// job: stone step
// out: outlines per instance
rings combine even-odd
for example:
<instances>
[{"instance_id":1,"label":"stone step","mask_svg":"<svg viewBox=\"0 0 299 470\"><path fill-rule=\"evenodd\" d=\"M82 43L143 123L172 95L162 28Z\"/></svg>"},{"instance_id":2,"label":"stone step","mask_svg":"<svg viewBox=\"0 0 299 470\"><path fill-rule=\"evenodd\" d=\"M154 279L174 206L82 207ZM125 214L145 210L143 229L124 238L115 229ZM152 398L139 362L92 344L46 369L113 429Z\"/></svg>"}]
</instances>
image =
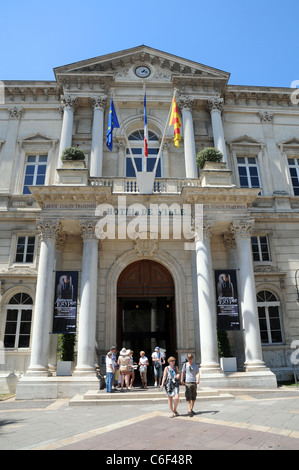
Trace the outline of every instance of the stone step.
<instances>
[{"instance_id":1,"label":"stone step","mask_svg":"<svg viewBox=\"0 0 299 470\"><path fill-rule=\"evenodd\" d=\"M107 393L106 390L90 390L84 394L84 399L101 399L105 400L109 399L114 400L114 399L118 400L124 398L124 395L127 400L134 399L145 398L152 399L150 398L156 399L166 397L165 389L154 388L150 389L142 389L134 388L128 391L126 390L122 392L118 390L113 393ZM211 388L207 387L205 388L198 388L197 393L197 397L204 396L215 396L220 395L218 391ZM180 391L180 397L185 397L183 387Z\"/></svg>"},{"instance_id":2,"label":"stone step","mask_svg":"<svg viewBox=\"0 0 299 470\"><path fill-rule=\"evenodd\" d=\"M127 404L133 405L144 404L167 404L167 397L164 390L160 391L159 390L151 391L144 390L140 391L135 391L108 393L104 390L98 391L91 390L83 394L79 394L73 397L69 402L69 406L87 406ZM235 399L235 397L229 393L220 393L216 390L212 389L211 390L203 389L199 389L197 395L197 399L202 401ZM180 402L184 402L185 400L184 392L180 391Z\"/></svg>"}]
</instances>

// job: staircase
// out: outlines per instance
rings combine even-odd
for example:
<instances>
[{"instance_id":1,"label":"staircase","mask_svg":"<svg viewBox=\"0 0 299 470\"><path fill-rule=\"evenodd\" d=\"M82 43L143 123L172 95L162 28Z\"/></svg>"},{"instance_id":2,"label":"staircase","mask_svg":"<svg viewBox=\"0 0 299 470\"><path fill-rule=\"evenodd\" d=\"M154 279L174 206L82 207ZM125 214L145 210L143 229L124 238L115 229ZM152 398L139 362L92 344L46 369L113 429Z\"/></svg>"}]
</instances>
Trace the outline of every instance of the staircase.
<instances>
[{"instance_id":1,"label":"staircase","mask_svg":"<svg viewBox=\"0 0 299 470\"><path fill-rule=\"evenodd\" d=\"M68 406L81 406L114 405L129 404L133 405L142 404L167 404L167 396L164 389L161 389L153 387L149 387L148 389L142 389L134 388L128 391L121 392L117 390L113 393L107 393L106 390L90 390L82 395L78 394L71 399ZM235 397L228 393L221 393L213 388L205 387L198 387L197 394L197 400L201 401L234 399ZM180 393L180 401L185 401L184 389L182 386Z\"/></svg>"}]
</instances>

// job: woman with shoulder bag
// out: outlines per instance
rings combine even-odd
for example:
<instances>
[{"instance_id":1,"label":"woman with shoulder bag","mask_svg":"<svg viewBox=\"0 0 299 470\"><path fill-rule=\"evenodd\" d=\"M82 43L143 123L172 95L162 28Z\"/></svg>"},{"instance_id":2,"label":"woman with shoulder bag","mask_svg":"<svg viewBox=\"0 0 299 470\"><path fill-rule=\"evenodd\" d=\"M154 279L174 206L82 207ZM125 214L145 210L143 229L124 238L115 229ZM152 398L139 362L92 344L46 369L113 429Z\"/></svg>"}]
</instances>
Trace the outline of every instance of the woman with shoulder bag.
<instances>
[{"instance_id":1,"label":"woman with shoulder bag","mask_svg":"<svg viewBox=\"0 0 299 470\"><path fill-rule=\"evenodd\" d=\"M163 378L161 386L161 389L165 383L166 393L168 397L168 402L169 408L171 412L171 418L178 416L177 408L179 401L179 381L180 377L179 370L175 363L176 359L172 356L168 358L169 367L168 365L164 370Z\"/></svg>"}]
</instances>

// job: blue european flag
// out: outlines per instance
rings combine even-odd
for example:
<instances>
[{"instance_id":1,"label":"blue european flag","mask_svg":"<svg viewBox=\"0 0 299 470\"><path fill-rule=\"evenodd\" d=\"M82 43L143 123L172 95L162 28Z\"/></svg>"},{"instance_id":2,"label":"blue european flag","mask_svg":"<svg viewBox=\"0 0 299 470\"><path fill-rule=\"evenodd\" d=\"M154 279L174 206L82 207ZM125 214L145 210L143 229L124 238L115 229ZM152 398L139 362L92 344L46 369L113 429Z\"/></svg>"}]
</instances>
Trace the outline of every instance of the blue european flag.
<instances>
[{"instance_id":1,"label":"blue european flag","mask_svg":"<svg viewBox=\"0 0 299 470\"><path fill-rule=\"evenodd\" d=\"M107 136L106 141L106 145L111 152L113 148L113 129L115 128L119 128L119 125L116 113L113 102L112 98L111 100L109 114L108 121Z\"/></svg>"}]
</instances>

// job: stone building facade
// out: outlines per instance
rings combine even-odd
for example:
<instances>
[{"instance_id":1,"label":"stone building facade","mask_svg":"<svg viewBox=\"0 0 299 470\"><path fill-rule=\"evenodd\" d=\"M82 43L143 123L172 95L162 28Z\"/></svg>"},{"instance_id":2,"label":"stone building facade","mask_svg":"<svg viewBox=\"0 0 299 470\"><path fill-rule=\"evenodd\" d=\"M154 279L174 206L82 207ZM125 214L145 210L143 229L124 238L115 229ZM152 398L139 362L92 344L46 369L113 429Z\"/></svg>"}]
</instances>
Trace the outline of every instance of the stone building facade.
<instances>
[{"instance_id":1,"label":"stone building facade","mask_svg":"<svg viewBox=\"0 0 299 470\"><path fill-rule=\"evenodd\" d=\"M299 267L299 133L299 109L292 89L228 85L229 73L144 46L134 48L56 68L54 81L6 81L0 111L0 290L0 340L2 345L0 371L2 390L17 388L17 397L69 396L96 386L96 366L112 344L133 348L137 359L141 348L150 355L156 343L182 362L187 352L193 352L201 368L202 385L273 387L292 376L292 355L299 333L296 272ZM78 272L77 346L73 375L68 378L57 378L57 334L53 334L55 272ZM217 343L217 272L235 272L240 327L228 331L230 346L237 363L237 371L224 372L220 365ZM201 149L214 146L222 151L225 161L221 164L209 164L200 172L196 166L196 155ZM138 170L151 170L158 158L156 177L151 192L140 190L132 162L132 154ZM182 139L179 148L174 146L172 126L168 126L174 91L180 114ZM109 151L105 144L110 101L113 97L120 126L113 131L113 151ZM60 157L64 149L71 146L82 148L86 163L63 164ZM149 158L143 159L144 99L146 92ZM149 223L153 208L158 208L157 226ZM184 232L183 220L190 223L192 237ZM99 236L99 222L110 219ZM196 211L200 211L200 223L196 224ZM162 221L170 232L162 232Z\"/></svg>"}]
</instances>

